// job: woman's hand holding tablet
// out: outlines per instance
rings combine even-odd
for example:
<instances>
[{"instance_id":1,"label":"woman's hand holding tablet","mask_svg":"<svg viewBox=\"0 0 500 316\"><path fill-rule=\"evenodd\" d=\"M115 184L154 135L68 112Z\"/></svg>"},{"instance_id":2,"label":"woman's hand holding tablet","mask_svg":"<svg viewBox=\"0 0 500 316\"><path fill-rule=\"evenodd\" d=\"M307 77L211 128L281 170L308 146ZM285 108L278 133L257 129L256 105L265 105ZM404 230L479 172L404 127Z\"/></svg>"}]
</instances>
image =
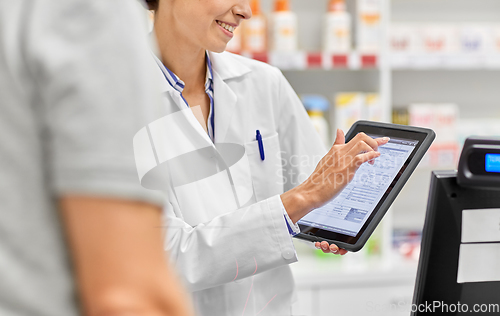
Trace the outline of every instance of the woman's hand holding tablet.
<instances>
[{"instance_id":1,"label":"woman's hand holding tablet","mask_svg":"<svg viewBox=\"0 0 500 316\"><path fill-rule=\"evenodd\" d=\"M281 195L282 202L291 220L295 223L314 209L319 207L325 204L341 192L353 178L355 173L362 164L366 162L372 163L379 156L378 147L387 143L390 138L384 137L375 139L361 132L346 144L344 133L338 128L336 140L330 151L321 159L312 175L304 182L295 188ZM323 251L342 254L347 251L340 249L335 244L329 245L326 241L322 243Z\"/></svg>"},{"instance_id":2,"label":"woman's hand holding tablet","mask_svg":"<svg viewBox=\"0 0 500 316\"><path fill-rule=\"evenodd\" d=\"M332 149L319 164L312 176L296 189L306 194L305 201L315 206L315 210L310 210L297 222L302 232L295 237L315 242L324 252L343 253L337 246L350 251L359 251L378 224L435 138L434 132L429 129L391 124L362 121L358 121L350 129L346 138L352 140L345 145L341 145L342 138L338 138ZM324 192L324 188L333 190L331 196ZM363 163L375 159L373 164ZM311 200L317 199L315 204Z\"/></svg>"}]
</instances>

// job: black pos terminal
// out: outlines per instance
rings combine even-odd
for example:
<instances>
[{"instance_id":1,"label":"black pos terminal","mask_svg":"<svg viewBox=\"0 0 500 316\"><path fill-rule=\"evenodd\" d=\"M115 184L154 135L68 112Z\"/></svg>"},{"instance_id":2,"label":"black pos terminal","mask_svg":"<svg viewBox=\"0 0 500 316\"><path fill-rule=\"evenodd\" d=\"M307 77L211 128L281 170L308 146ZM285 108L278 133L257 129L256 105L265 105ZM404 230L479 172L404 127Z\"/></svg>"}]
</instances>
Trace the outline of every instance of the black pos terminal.
<instances>
[{"instance_id":1,"label":"black pos terminal","mask_svg":"<svg viewBox=\"0 0 500 316\"><path fill-rule=\"evenodd\" d=\"M500 139L472 137L466 140L460 159L458 171L434 171L432 175L426 217L423 231L420 257L412 306L412 315L438 315L442 314L455 315L500 315Z\"/></svg>"}]
</instances>

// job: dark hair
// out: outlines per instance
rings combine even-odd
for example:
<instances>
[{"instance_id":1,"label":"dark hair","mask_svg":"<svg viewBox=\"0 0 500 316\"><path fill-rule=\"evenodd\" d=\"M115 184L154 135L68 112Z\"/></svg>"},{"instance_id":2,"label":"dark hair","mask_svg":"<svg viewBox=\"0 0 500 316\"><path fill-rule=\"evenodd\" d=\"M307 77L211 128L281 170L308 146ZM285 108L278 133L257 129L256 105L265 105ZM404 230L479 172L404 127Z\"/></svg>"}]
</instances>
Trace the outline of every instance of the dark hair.
<instances>
[{"instance_id":1,"label":"dark hair","mask_svg":"<svg viewBox=\"0 0 500 316\"><path fill-rule=\"evenodd\" d=\"M158 6L158 0L145 0L148 6L149 10L157 10Z\"/></svg>"}]
</instances>

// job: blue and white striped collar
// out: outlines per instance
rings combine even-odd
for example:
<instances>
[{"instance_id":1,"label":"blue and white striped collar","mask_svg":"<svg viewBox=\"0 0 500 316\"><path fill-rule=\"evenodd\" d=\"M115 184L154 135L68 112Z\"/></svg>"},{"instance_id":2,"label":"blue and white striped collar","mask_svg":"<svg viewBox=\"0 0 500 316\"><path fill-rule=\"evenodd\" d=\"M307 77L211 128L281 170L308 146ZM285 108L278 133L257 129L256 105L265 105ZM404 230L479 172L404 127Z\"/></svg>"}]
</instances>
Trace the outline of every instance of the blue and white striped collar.
<instances>
[{"instance_id":1,"label":"blue and white striped collar","mask_svg":"<svg viewBox=\"0 0 500 316\"><path fill-rule=\"evenodd\" d=\"M157 56L153 54L156 61L166 78L170 86L181 93L185 89L185 84L180 78L164 65L161 61ZM213 90L213 75L212 64L208 54L208 52L205 53L207 67L206 72L205 86L205 90L209 90L209 89Z\"/></svg>"},{"instance_id":2,"label":"blue and white striped collar","mask_svg":"<svg viewBox=\"0 0 500 316\"><path fill-rule=\"evenodd\" d=\"M206 76L205 85L204 85L206 94L209 96L210 102L210 106L209 119L207 123L207 128L210 139L214 142L215 132L215 123L214 100L213 79L213 75L212 64L208 54L208 52L205 53L206 59ZM167 80L168 84L175 90L180 94L180 96L188 108L190 107L188 103L182 94L185 87L185 83L162 63L157 56L153 54L156 61L162 72Z\"/></svg>"},{"instance_id":3,"label":"blue and white striped collar","mask_svg":"<svg viewBox=\"0 0 500 316\"><path fill-rule=\"evenodd\" d=\"M207 68L205 84L205 89L206 91L210 89L211 90L213 91L213 74L212 65L208 52L205 53L206 58L206 62Z\"/></svg>"}]
</instances>

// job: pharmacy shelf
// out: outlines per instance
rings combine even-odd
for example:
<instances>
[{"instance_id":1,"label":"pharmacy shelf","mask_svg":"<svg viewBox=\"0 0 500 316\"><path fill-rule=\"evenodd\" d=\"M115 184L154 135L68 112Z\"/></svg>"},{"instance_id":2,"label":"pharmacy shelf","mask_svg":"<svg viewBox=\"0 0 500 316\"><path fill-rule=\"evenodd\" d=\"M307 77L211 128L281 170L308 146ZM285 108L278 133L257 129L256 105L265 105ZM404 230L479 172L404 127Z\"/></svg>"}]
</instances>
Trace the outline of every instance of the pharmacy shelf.
<instances>
[{"instance_id":1,"label":"pharmacy shelf","mask_svg":"<svg viewBox=\"0 0 500 316\"><path fill-rule=\"evenodd\" d=\"M243 52L242 55L257 60L268 63L281 69L282 70L299 70L316 69L331 70L342 69L355 70L373 68L378 68L379 64L379 60L378 55L354 52L346 54L333 54L318 52L308 52L301 51L297 52L285 52L247 53Z\"/></svg>"},{"instance_id":2,"label":"pharmacy shelf","mask_svg":"<svg viewBox=\"0 0 500 316\"><path fill-rule=\"evenodd\" d=\"M500 70L500 54L483 55L479 54L416 54L392 53L389 58L391 70L426 70L430 69L445 70L462 70L466 69L491 70Z\"/></svg>"},{"instance_id":3,"label":"pharmacy shelf","mask_svg":"<svg viewBox=\"0 0 500 316\"><path fill-rule=\"evenodd\" d=\"M247 53L243 52L241 55L257 60L268 63L285 71L293 70L298 71L314 69L331 70L349 70L372 69L380 69L379 65L380 57L376 54L364 54L357 52L352 52L348 54L331 54L319 52L303 52L281 53L271 52L267 53ZM469 69L486 70L500 70L500 54L483 55L479 54L419 54L391 53L388 58L389 66L391 70L465 70Z\"/></svg>"},{"instance_id":4,"label":"pharmacy shelf","mask_svg":"<svg viewBox=\"0 0 500 316\"><path fill-rule=\"evenodd\" d=\"M292 10L298 14L298 24L299 46L302 51L290 58L272 54L255 55L250 57L267 62L281 69L292 86L297 93L313 93L322 94L333 102L333 96L340 92L378 92L387 122L390 118L393 107L405 107L413 103L457 103L460 109L461 117L471 119L500 118L500 90L494 84L500 80L500 55L450 54L400 54L392 52L389 46L390 26L394 23L430 24L441 23L456 25L463 23L500 23L500 0L381 0L381 46L378 54L366 58L357 52L340 56L328 56L320 52L322 48L323 17L328 0L307 1L301 0L290 0ZM425 170L420 170L407 186L423 192L417 196L421 204L413 203L415 197L410 192L401 195L394 208L394 223L398 226L413 228L421 227L425 209L425 196L431 169L441 168L438 166L432 166ZM346 0L347 8L355 21L357 0ZM271 13L273 0L261 0L263 12ZM353 48L357 47L356 38L353 36ZM352 34L355 35L357 27L354 23ZM406 217L416 219L411 221L405 221Z\"/></svg>"},{"instance_id":5,"label":"pharmacy shelf","mask_svg":"<svg viewBox=\"0 0 500 316\"><path fill-rule=\"evenodd\" d=\"M369 53L354 51L348 54L334 55L326 55L322 53L322 45L321 40L324 29L323 19L329 0L306 1L302 0L290 0L292 10L297 13L298 21L298 32L299 48L304 52L294 54L296 57L288 58L271 54L250 57L267 62L283 70L286 77L298 93L320 93L332 101L333 94L339 92L356 91L379 94L383 121L390 121L391 115L391 68L387 57L388 45L383 44L376 53ZM387 43L387 30L390 19L390 0L381 0L382 7L381 18L381 30L380 35L382 43ZM261 10L267 14L271 13L274 0L261 0ZM346 0L347 10L355 21L356 9L356 0ZM311 87L307 81L299 79L303 73L307 73L307 77L312 79L315 83ZM354 42L356 35L356 25L353 25L352 33ZM322 70L316 73L310 77L310 71ZM310 86L311 90L307 91L303 86ZM356 49L356 43L353 43L353 49ZM343 91L341 87L349 89Z\"/></svg>"},{"instance_id":6,"label":"pharmacy shelf","mask_svg":"<svg viewBox=\"0 0 500 316\"><path fill-rule=\"evenodd\" d=\"M293 70L299 71L312 69L333 70L349 70L372 69L378 69L380 57L376 54L361 54L357 52L352 52L348 54L330 54L318 52L296 52L292 53L241 53L241 55L270 64L286 71ZM437 55L433 54L412 54L392 53L388 58L389 65L391 70L427 70L431 69L442 70L462 70L467 69L500 70L500 55L448 54Z\"/></svg>"}]
</instances>

